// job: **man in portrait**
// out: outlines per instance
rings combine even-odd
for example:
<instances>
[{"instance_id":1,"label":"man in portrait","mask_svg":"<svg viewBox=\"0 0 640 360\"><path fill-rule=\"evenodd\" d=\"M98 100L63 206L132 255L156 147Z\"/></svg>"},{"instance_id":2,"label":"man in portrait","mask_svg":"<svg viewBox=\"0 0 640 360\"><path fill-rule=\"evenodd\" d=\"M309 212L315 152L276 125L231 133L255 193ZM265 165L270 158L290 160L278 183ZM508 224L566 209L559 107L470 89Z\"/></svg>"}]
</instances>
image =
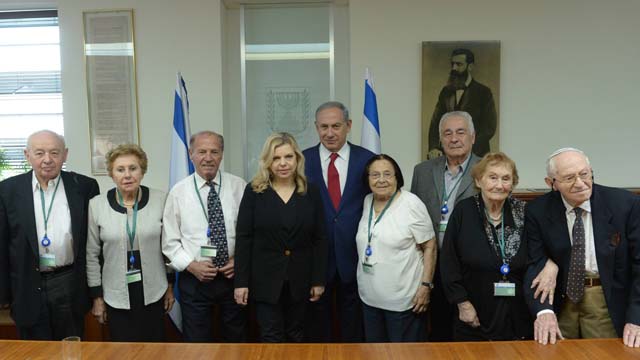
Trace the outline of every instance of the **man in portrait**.
<instances>
[{"instance_id":1,"label":"man in portrait","mask_svg":"<svg viewBox=\"0 0 640 360\"><path fill-rule=\"evenodd\" d=\"M447 83L440 92L431 120L429 130L429 148L428 158L432 159L442 155L441 146L439 142L439 132L438 125L440 120L445 113L453 111L463 111L471 114L476 133L476 139L472 149L473 153L481 157L490 151L490 141L497 129L497 113L492 92L487 86L480 83L473 78L472 74L475 63L475 57L473 52L465 48L453 49L451 56L451 70Z\"/></svg>"}]
</instances>

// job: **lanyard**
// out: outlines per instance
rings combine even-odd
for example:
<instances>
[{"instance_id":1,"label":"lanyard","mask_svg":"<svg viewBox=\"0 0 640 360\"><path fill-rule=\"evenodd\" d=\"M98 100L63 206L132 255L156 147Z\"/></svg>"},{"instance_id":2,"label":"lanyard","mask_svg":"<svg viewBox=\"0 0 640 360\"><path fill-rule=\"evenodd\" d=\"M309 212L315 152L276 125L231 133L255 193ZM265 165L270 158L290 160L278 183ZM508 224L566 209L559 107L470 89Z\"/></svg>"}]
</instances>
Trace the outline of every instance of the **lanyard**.
<instances>
[{"instance_id":1,"label":"lanyard","mask_svg":"<svg viewBox=\"0 0 640 360\"><path fill-rule=\"evenodd\" d=\"M372 237L372 231L371 233L372 226L372 222L374 209L373 208L374 201L372 198L369 215L368 224L368 239L367 248L365 254L368 258L372 253L370 245ZM389 207L399 190L396 190L384 207L380 214L373 225L374 226L379 222Z\"/></svg>"},{"instance_id":2,"label":"lanyard","mask_svg":"<svg viewBox=\"0 0 640 360\"><path fill-rule=\"evenodd\" d=\"M133 254L133 247L135 238L137 223L138 206L139 202L138 201L139 189L137 189L133 210L132 222L132 226L130 228L128 213L126 219L126 231L129 239L130 249L130 257L129 259L130 265L132 268L135 262L135 258ZM121 193L116 189L118 196L121 207L125 207L123 197Z\"/></svg>"},{"instance_id":3,"label":"lanyard","mask_svg":"<svg viewBox=\"0 0 640 360\"><path fill-rule=\"evenodd\" d=\"M51 242L47 235L48 231L48 220L50 216L53 207L53 203L61 180L61 176L57 182L50 202L48 211L46 211L45 206L45 201L44 192L41 185L39 189L40 191L42 210L44 222L44 236L41 242L44 247L48 247Z\"/></svg>"},{"instance_id":4,"label":"lanyard","mask_svg":"<svg viewBox=\"0 0 640 360\"><path fill-rule=\"evenodd\" d=\"M443 204L441 208L441 212L443 215L448 213L449 210L447 205L449 199L452 194L457 188L460 182L466 173L469 167L469 166L468 162L467 165L464 169L462 173L458 178L451 188L448 194L446 191L446 181L444 175L443 178Z\"/></svg>"},{"instance_id":5,"label":"lanyard","mask_svg":"<svg viewBox=\"0 0 640 360\"><path fill-rule=\"evenodd\" d=\"M496 239L497 237L502 262L502 266L500 267L500 271L504 278L510 271L510 267L506 258L505 251L505 247L506 247L505 243L504 234L505 223L504 212L504 206L503 204L501 217L502 221L501 232L500 237L498 237L495 228L491 223L490 216L485 206L485 214L489 223L492 225L491 229L493 234Z\"/></svg>"},{"instance_id":6,"label":"lanyard","mask_svg":"<svg viewBox=\"0 0 640 360\"><path fill-rule=\"evenodd\" d=\"M209 224L208 223L209 222L208 215L206 210L198 188L196 180L196 176L194 174L193 180L194 178L194 188L200 204L203 214L208 225L207 226L207 238L209 238L211 234L211 229ZM218 170L218 196L220 199L221 193L222 179L220 170L219 172ZM215 187L213 190L215 191Z\"/></svg>"}]
</instances>

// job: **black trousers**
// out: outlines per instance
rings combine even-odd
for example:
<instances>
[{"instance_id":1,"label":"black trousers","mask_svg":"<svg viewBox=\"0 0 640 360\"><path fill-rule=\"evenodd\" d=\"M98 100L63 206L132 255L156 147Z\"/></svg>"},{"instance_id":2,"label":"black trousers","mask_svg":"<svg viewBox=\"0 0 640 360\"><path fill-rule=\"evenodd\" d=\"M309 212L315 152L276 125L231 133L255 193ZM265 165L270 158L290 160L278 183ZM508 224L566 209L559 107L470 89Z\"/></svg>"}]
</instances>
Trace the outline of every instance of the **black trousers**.
<instances>
[{"instance_id":1,"label":"black trousers","mask_svg":"<svg viewBox=\"0 0 640 360\"><path fill-rule=\"evenodd\" d=\"M343 283L336 271L334 278L328 281L324 293L318 302L310 303L307 310L306 342L331 342L335 341L348 342L363 342L364 338L362 314L362 304L358 292L357 282ZM339 322L340 337L331 330L334 298L334 292L337 319L333 319Z\"/></svg>"},{"instance_id":2,"label":"black trousers","mask_svg":"<svg viewBox=\"0 0 640 360\"><path fill-rule=\"evenodd\" d=\"M268 343L294 342L299 343L304 342L305 313L307 298L297 301L293 301L288 282L285 282L282 288L281 294L277 304L272 304L256 301L256 315L260 331L260 336L261 342Z\"/></svg>"},{"instance_id":3,"label":"black trousers","mask_svg":"<svg viewBox=\"0 0 640 360\"><path fill-rule=\"evenodd\" d=\"M47 274L45 273L41 274L42 280L39 315L37 322L33 326L25 327L18 327L18 333L21 340L60 340L69 336L83 336L84 324L84 316L74 313L73 308L73 290L75 287L73 269L69 268L68 270L58 273Z\"/></svg>"},{"instance_id":4,"label":"black trousers","mask_svg":"<svg viewBox=\"0 0 640 360\"><path fill-rule=\"evenodd\" d=\"M157 301L145 306L144 301L144 295L142 281L128 284L129 290L129 295L130 309L117 309L112 307L107 304L107 322L111 341L120 342L162 342L165 340L164 325L164 296Z\"/></svg>"},{"instance_id":5,"label":"black trousers","mask_svg":"<svg viewBox=\"0 0 640 360\"><path fill-rule=\"evenodd\" d=\"M179 278L180 302L182 314L183 338L185 342L213 342L213 330L212 317L214 304L220 307L222 341L237 343L246 341L247 316L245 307L236 304L233 296L234 288L233 279L227 279L220 272L211 282L201 282L187 271L182 271Z\"/></svg>"},{"instance_id":6,"label":"black trousers","mask_svg":"<svg viewBox=\"0 0 640 360\"><path fill-rule=\"evenodd\" d=\"M457 312L456 306L448 302L444 293L440 276L439 265L440 257L438 257L438 264L436 264L434 276L434 287L431 292L430 302L428 310L429 325L429 333L428 340L431 342L449 342L453 341L453 326Z\"/></svg>"}]
</instances>

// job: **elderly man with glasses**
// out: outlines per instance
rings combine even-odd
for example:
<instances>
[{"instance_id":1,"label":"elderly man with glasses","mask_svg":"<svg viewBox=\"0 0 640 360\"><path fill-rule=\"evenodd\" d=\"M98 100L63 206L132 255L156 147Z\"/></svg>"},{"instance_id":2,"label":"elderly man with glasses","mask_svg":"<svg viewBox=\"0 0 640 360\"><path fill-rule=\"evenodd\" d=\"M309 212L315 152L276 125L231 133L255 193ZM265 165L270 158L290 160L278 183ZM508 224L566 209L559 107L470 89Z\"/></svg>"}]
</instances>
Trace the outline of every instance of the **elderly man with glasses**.
<instances>
[{"instance_id":1,"label":"elderly man with glasses","mask_svg":"<svg viewBox=\"0 0 640 360\"><path fill-rule=\"evenodd\" d=\"M622 337L625 345L640 348L640 205L638 197L624 190L602 186L594 183L592 169L588 158L582 151L572 148L562 148L550 155L547 161L547 176L544 180L553 190L528 204L525 214L525 232L528 245L530 265L528 269L524 288L529 289L534 278L550 257L559 267L556 289L559 301L553 303L547 298L544 302L533 298L533 289L526 295L530 308L536 319L534 323L534 338L542 344L553 343L562 338L587 338Z\"/></svg>"}]
</instances>

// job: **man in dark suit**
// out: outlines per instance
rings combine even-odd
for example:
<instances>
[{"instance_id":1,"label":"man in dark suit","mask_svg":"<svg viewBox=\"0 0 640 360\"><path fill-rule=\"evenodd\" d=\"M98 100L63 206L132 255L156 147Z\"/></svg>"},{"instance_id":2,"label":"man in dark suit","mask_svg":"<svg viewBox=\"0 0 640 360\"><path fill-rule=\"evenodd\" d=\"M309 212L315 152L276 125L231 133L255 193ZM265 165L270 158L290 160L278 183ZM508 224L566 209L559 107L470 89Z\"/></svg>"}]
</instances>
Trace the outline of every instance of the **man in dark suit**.
<instances>
[{"instance_id":1,"label":"man in dark suit","mask_svg":"<svg viewBox=\"0 0 640 360\"><path fill-rule=\"evenodd\" d=\"M336 292L336 312L340 322L341 340L347 342L363 342L362 313L356 279L356 273L358 258L355 237L361 216L364 197L369 191L362 183L361 179L365 164L374 154L364 148L348 143L346 139L352 124L347 108L339 102L327 102L318 107L315 116L315 124L321 143L302 152L305 157L305 173L309 181L319 187L324 207L328 253L326 289L319 302L311 304L307 340L314 342L331 342L330 322L331 318L331 306L334 289Z\"/></svg>"},{"instance_id":2,"label":"man in dark suit","mask_svg":"<svg viewBox=\"0 0 640 360\"><path fill-rule=\"evenodd\" d=\"M473 79L471 74L474 66L475 60L474 54L469 49L455 49L451 55L451 70L448 84L442 88L431 120L429 132L429 160L442 154L439 148L439 137L438 124L443 114L453 111L464 111L470 114L473 119L476 135L475 142L473 146L473 153L481 157L490 151L490 139L494 136L497 126L497 115L494 101L491 90L486 86Z\"/></svg>"},{"instance_id":3,"label":"man in dark suit","mask_svg":"<svg viewBox=\"0 0 640 360\"><path fill-rule=\"evenodd\" d=\"M546 183L554 190L528 203L525 214L525 232L528 245L530 265L525 280L526 297L532 312L537 317L534 324L534 335L536 340L543 344L556 342L556 338L577 338L622 337L625 345L640 347L640 202L636 196L624 190L594 184L592 169L588 159L582 151L570 147L555 151L548 159ZM542 303L534 299L530 286L535 276L546 262L549 257L559 266L556 289L562 295L552 306L548 299Z\"/></svg>"},{"instance_id":4,"label":"man in dark suit","mask_svg":"<svg viewBox=\"0 0 640 360\"><path fill-rule=\"evenodd\" d=\"M470 168L480 159L470 151L475 141L475 133L474 124L470 115L462 111L448 112L437 120L441 141L445 156L425 161L415 166L411 187L411 192L417 195L425 204L429 213L435 232L438 236L438 249L442 248L442 242L448 219L456 204L461 200L478 193L473 184ZM454 306L448 303L442 290L440 276L439 265L435 264L434 287L431 293L429 312L430 326L429 341L452 341L452 327L455 310Z\"/></svg>"},{"instance_id":5,"label":"man in dark suit","mask_svg":"<svg viewBox=\"0 0 640 360\"><path fill-rule=\"evenodd\" d=\"M68 336L83 336L84 317L90 306L86 275L86 248L88 203L91 198L100 192L96 180L71 172L61 171L68 154L63 137L51 131L43 130L32 134L28 139L25 155L34 170L15 176L0 183L0 303L5 307L9 306L21 339L44 340L59 340Z\"/></svg>"}]
</instances>

